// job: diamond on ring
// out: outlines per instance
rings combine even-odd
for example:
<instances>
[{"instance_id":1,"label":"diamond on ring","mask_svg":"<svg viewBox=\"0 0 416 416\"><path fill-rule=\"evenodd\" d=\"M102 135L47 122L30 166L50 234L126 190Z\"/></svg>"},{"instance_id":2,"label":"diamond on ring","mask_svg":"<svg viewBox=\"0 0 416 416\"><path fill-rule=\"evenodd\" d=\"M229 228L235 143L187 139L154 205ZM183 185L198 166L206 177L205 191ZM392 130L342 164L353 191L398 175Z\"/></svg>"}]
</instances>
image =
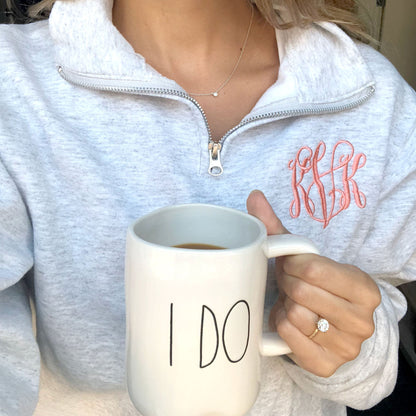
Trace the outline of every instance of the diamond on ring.
<instances>
[{"instance_id":1,"label":"diamond on ring","mask_svg":"<svg viewBox=\"0 0 416 416\"><path fill-rule=\"evenodd\" d=\"M317 328L319 331L324 333L328 331L329 329L329 324L327 320L323 318L320 318L317 323Z\"/></svg>"}]
</instances>

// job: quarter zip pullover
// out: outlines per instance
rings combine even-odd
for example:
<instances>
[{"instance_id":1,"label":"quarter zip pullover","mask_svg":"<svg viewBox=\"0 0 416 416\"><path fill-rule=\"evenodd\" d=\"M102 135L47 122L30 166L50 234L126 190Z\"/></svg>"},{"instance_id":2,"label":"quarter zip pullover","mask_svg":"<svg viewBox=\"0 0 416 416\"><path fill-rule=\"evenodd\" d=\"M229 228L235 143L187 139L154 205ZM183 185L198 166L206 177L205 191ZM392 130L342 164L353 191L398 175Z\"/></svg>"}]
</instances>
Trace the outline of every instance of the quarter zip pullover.
<instances>
[{"instance_id":1,"label":"quarter zip pullover","mask_svg":"<svg viewBox=\"0 0 416 416\"><path fill-rule=\"evenodd\" d=\"M245 210L245 200L252 189L262 189L281 220L291 232L312 238L324 256L360 267L376 280L384 297L374 316L376 329L355 360L344 365L329 379L317 377L296 366L286 357L263 359L262 383L258 399L249 415L345 416L345 405L361 409L371 407L392 391L397 371L398 321L406 311L405 301L395 285L416 279L415 151L415 93L380 54L367 46L354 42L335 25L323 23L276 32L280 57L279 80L268 89L249 113L215 145L201 107L173 80L164 77L146 63L111 24L111 0L57 1L48 22L0 27L0 189L0 416L31 416L38 402L40 355L45 366L36 415L138 415L128 400L124 382L125 323L124 296L124 253L126 228L135 218L168 204L205 202ZM33 337L26 285L35 302L38 333ZM270 270L265 318L278 293Z\"/></svg>"}]
</instances>

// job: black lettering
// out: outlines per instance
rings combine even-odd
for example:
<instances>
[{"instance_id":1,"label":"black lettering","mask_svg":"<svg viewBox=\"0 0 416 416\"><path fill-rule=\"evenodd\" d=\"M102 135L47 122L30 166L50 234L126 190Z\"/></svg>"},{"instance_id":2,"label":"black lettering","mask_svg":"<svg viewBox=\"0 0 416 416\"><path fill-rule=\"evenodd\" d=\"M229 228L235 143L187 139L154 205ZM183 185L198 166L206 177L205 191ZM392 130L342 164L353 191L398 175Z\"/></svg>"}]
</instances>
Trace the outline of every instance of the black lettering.
<instances>
[{"instance_id":1,"label":"black lettering","mask_svg":"<svg viewBox=\"0 0 416 416\"><path fill-rule=\"evenodd\" d=\"M173 303L171 303L170 306L170 347L169 358L170 366L174 365L173 364Z\"/></svg>"},{"instance_id":2,"label":"black lettering","mask_svg":"<svg viewBox=\"0 0 416 416\"><path fill-rule=\"evenodd\" d=\"M250 335L250 309L248 304L245 300L241 300L237 302L236 302L229 311L226 317L223 328L222 337L223 345L225 353L229 361L233 363L236 363L242 360L242 359L246 353L248 347ZM240 304L244 304L246 306L247 310L247 319L248 323L247 328L247 336L246 343L244 351L240 357L233 359L230 356L227 350L225 339L225 334L226 330L227 322L231 314L235 307Z\"/></svg>"},{"instance_id":3,"label":"black lettering","mask_svg":"<svg viewBox=\"0 0 416 416\"><path fill-rule=\"evenodd\" d=\"M215 315L212 310L208 307L204 305L202 307L201 321L200 344L200 368L205 368L212 364L216 358L219 346L219 338L218 327ZM216 345L215 352L210 362L203 364L203 337L205 321L205 312L206 310L211 314L213 323L214 323L216 335Z\"/></svg>"}]
</instances>

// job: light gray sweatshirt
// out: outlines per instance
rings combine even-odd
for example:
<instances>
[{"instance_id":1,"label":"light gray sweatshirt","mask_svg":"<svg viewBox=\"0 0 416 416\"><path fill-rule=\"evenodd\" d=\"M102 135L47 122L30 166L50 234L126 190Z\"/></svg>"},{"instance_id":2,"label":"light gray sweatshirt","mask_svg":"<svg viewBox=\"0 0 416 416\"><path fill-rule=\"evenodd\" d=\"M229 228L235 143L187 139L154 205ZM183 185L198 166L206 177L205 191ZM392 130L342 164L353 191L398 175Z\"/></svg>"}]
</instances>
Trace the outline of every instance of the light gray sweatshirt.
<instances>
[{"instance_id":1,"label":"light gray sweatshirt","mask_svg":"<svg viewBox=\"0 0 416 416\"><path fill-rule=\"evenodd\" d=\"M346 415L345 405L361 409L371 407L391 392L396 379L399 335L397 322L405 312L405 300L395 286L416 277L416 174L416 95L389 63L370 47L355 43L335 25L322 23L304 28L276 32L281 64L278 81L269 88L242 122L223 137L220 157L224 173L218 177L208 174L210 132L201 109L177 83L160 75L139 56L111 24L111 0L56 2L49 21L19 26L0 26L0 416L25 416L33 413L38 399L40 355L50 375L68 388L66 397L51 389L42 415L118 415L137 414L125 399L124 366L125 313L124 308L124 253L126 228L133 219L167 204L206 202L244 210L246 197L253 188L263 190L286 228L313 239L324 256L362 268L378 282L383 298L375 313L375 334L363 344L360 355L327 379L314 376L284 358L268 358L263 361L261 392L250 416L280 415L331 416ZM81 410L65 408L71 390L73 403L81 403L86 394L97 401L98 410ZM34 297L38 333L33 336L28 292ZM271 280L268 304L277 297Z\"/></svg>"}]
</instances>

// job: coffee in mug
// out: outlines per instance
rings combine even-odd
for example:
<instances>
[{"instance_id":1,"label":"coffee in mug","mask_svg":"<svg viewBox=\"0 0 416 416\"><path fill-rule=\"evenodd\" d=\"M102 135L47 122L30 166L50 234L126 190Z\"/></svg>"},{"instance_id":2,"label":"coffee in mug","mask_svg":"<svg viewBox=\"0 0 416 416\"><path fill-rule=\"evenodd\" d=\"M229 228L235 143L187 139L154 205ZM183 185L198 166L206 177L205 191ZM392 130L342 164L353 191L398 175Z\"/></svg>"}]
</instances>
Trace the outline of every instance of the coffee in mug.
<instances>
[{"instance_id":1,"label":"coffee in mug","mask_svg":"<svg viewBox=\"0 0 416 416\"><path fill-rule=\"evenodd\" d=\"M172 247L181 248L183 248L199 250L218 250L225 249L225 247L222 247L209 244L199 243L187 243L183 244L179 244Z\"/></svg>"},{"instance_id":2,"label":"coffee in mug","mask_svg":"<svg viewBox=\"0 0 416 416\"><path fill-rule=\"evenodd\" d=\"M293 235L268 236L264 224L256 218L241 211L218 206L201 204L190 204L162 208L135 221L128 229L125 272L127 333L127 385L132 402L144 416L241 416L247 413L256 400L259 388L261 355L282 355L290 352L288 346L274 333L262 334L264 302L268 259L279 256L304 253L317 253L317 249L308 239ZM190 242L201 244L206 247L189 247ZM213 246L222 249L206 249Z\"/></svg>"}]
</instances>

